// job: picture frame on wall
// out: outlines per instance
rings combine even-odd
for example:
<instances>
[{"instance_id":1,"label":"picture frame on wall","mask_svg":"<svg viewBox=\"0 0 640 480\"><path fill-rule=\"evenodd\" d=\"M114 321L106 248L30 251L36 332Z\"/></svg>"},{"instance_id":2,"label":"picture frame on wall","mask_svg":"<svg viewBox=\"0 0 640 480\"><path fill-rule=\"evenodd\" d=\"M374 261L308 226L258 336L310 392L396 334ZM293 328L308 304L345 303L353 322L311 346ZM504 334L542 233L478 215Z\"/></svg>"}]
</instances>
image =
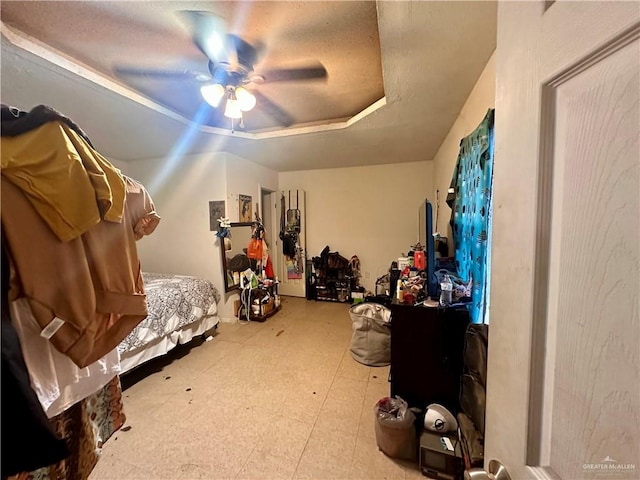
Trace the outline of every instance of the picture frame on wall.
<instances>
[{"instance_id":1,"label":"picture frame on wall","mask_svg":"<svg viewBox=\"0 0 640 480\"><path fill-rule=\"evenodd\" d=\"M218 219L225 217L225 200L218 200L216 201L209 201L209 209L210 227L210 231L218 231L219 227Z\"/></svg>"},{"instance_id":2,"label":"picture frame on wall","mask_svg":"<svg viewBox=\"0 0 640 480\"><path fill-rule=\"evenodd\" d=\"M239 194L239 222L252 222L252 197L247 195Z\"/></svg>"}]
</instances>

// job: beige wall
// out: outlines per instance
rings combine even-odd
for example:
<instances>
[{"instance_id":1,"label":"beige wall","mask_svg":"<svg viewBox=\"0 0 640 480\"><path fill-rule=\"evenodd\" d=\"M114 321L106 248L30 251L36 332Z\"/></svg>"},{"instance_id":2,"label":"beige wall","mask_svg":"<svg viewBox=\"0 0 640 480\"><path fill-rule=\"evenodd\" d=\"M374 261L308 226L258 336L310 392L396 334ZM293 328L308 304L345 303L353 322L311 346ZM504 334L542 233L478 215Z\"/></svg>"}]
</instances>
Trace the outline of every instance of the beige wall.
<instances>
[{"instance_id":1,"label":"beige wall","mask_svg":"<svg viewBox=\"0 0 640 480\"><path fill-rule=\"evenodd\" d=\"M433 191L432 162L425 161L390 165L287 172L279 173L279 186L280 190L293 189L306 190L306 238L308 257L318 256L326 245L348 259L353 255L357 255L361 261L362 273L361 284L373 292L376 278L388 271L391 261L409 250L410 245L418 241L418 212L420 203Z\"/></svg>"},{"instance_id":2,"label":"beige wall","mask_svg":"<svg viewBox=\"0 0 640 480\"><path fill-rule=\"evenodd\" d=\"M460 140L472 132L481 122L489 108L493 108L495 104L495 52L490 58L466 102L434 158L434 189L439 190L439 210L437 231L451 239L449 222L451 211L446 202L447 192L457 160L459 150ZM435 190L430 194L435 206Z\"/></svg>"},{"instance_id":3,"label":"beige wall","mask_svg":"<svg viewBox=\"0 0 640 480\"><path fill-rule=\"evenodd\" d=\"M259 198L260 186L277 190L277 173L236 156L219 152L214 154L138 161L127 163L125 173L143 183L150 193L162 219L156 231L138 242L138 248L143 270L147 271L198 276L212 281L220 291L222 300L219 306L220 316L225 320L231 320L233 300L237 298L237 294L225 294L224 289L219 241L210 228L208 202L212 200L226 200L227 213L232 221L237 221L238 212L237 193L252 195L255 201Z\"/></svg>"},{"instance_id":4,"label":"beige wall","mask_svg":"<svg viewBox=\"0 0 640 480\"><path fill-rule=\"evenodd\" d=\"M176 161L168 159L155 159L130 162L127 169L127 174L145 185L154 201L157 211L162 219L156 231L138 242L138 248L143 270L153 272L195 275L211 280L220 288L221 276L220 260L214 234L209 227L208 202L212 200L223 200L226 195L225 153L217 153L206 156L194 156L182 157Z\"/></svg>"},{"instance_id":5,"label":"beige wall","mask_svg":"<svg viewBox=\"0 0 640 480\"><path fill-rule=\"evenodd\" d=\"M228 216L231 221L238 221L239 216L238 199L238 194L248 195L252 197L252 212L255 218L256 206L258 202L258 208L261 209L261 189L273 191L278 190L278 173L275 171L260 165L251 162L241 157L227 153L227 202Z\"/></svg>"}]
</instances>

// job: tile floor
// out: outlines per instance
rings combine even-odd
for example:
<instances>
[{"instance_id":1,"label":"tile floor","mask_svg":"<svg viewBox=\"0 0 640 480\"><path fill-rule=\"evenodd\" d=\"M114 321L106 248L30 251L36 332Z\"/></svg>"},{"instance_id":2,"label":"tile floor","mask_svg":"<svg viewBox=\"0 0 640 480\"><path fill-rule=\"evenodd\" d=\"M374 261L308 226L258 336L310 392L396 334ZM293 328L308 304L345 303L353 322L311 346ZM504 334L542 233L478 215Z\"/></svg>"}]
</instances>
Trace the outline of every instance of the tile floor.
<instances>
[{"instance_id":1,"label":"tile floor","mask_svg":"<svg viewBox=\"0 0 640 480\"><path fill-rule=\"evenodd\" d=\"M102 458L89 479L423 479L415 465L390 459L376 448L373 408L378 399L389 394L388 367L367 367L356 362L350 355L351 323L347 305L285 297L282 310L263 323L220 324L213 340L179 348L165 358L146 365L122 379L128 431L119 431L104 445Z\"/></svg>"}]
</instances>

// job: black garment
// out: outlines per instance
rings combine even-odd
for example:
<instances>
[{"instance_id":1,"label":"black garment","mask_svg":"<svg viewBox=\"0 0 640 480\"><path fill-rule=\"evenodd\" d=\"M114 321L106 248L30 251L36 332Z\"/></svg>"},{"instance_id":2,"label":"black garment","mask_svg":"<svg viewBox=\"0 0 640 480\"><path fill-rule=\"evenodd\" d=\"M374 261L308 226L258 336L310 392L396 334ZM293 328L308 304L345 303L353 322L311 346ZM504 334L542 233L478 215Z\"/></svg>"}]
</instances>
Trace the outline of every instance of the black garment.
<instances>
[{"instance_id":1,"label":"black garment","mask_svg":"<svg viewBox=\"0 0 640 480\"><path fill-rule=\"evenodd\" d=\"M285 233L283 241L283 254L291 258L295 257L296 253L297 234L293 233Z\"/></svg>"},{"instance_id":2,"label":"black garment","mask_svg":"<svg viewBox=\"0 0 640 480\"><path fill-rule=\"evenodd\" d=\"M30 471L59 462L67 457L69 453L65 442L57 437L35 393L31 387L28 373L17 334L11 322L9 310L8 292L9 288L9 262L4 247L3 240L1 268L2 272L1 284L2 290L1 313L1 411L0 468L2 478L21 472Z\"/></svg>"},{"instance_id":3,"label":"black garment","mask_svg":"<svg viewBox=\"0 0 640 480\"><path fill-rule=\"evenodd\" d=\"M1 124L0 128L1 136L6 136L10 137L17 136L40 127L47 122L58 121L65 123L79 135L94 149L89 138L79 126L69 118L65 116L51 107L43 105L39 105L33 108L28 112L22 111L16 108L2 104L0 107L0 116Z\"/></svg>"},{"instance_id":4,"label":"black garment","mask_svg":"<svg viewBox=\"0 0 640 480\"><path fill-rule=\"evenodd\" d=\"M251 264L248 257L244 254L237 254L232 258L227 260L227 270L234 272L242 272L249 268L251 268Z\"/></svg>"},{"instance_id":5,"label":"black garment","mask_svg":"<svg viewBox=\"0 0 640 480\"><path fill-rule=\"evenodd\" d=\"M451 227L453 234L455 228L454 223L454 219L456 208L459 208L459 205L456 205L457 191L457 186L456 179L462 174L461 171L462 167L458 157L454 170L447 194L446 199L446 204L451 208L451 213L449 223ZM462 147L463 142L464 138L460 140L460 147ZM453 240L455 243L455 234Z\"/></svg>"}]
</instances>

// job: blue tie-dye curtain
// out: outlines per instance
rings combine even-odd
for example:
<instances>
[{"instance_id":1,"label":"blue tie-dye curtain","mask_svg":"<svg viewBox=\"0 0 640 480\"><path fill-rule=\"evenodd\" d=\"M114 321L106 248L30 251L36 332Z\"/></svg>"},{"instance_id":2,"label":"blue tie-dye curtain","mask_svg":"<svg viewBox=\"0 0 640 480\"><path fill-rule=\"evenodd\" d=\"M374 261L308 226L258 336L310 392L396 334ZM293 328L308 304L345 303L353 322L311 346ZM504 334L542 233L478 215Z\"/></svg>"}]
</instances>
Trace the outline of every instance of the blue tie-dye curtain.
<instances>
[{"instance_id":1,"label":"blue tie-dye curtain","mask_svg":"<svg viewBox=\"0 0 640 480\"><path fill-rule=\"evenodd\" d=\"M489 295L490 245L491 231L491 205L494 125L494 110L490 108L483 120L473 133L462 139L457 163L453 176L447 202L452 209L452 217L451 221L455 246L455 261L458 275L463 282L467 283L472 280L472 300L468 307L472 323L488 323L487 311Z\"/></svg>"}]
</instances>

